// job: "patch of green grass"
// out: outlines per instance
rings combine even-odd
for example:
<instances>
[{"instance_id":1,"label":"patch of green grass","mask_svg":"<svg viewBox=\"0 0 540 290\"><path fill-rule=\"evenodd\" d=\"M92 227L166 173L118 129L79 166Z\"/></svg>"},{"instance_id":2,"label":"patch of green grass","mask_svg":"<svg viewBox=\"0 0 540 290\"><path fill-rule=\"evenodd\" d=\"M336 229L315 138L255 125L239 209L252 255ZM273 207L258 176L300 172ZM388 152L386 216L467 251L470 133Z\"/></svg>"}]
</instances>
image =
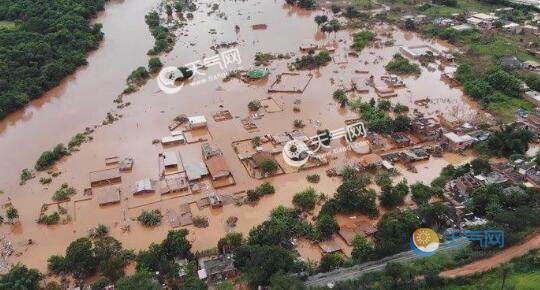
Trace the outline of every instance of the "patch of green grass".
<instances>
[{"instance_id":1,"label":"patch of green grass","mask_svg":"<svg viewBox=\"0 0 540 290\"><path fill-rule=\"evenodd\" d=\"M373 0L354 0L353 3L357 6L364 9L370 9L374 7L374 4Z\"/></svg>"},{"instance_id":2,"label":"patch of green grass","mask_svg":"<svg viewBox=\"0 0 540 290\"><path fill-rule=\"evenodd\" d=\"M0 21L0 29L5 29L12 30L16 28L16 24L14 22L6 21Z\"/></svg>"},{"instance_id":3,"label":"patch of green grass","mask_svg":"<svg viewBox=\"0 0 540 290\"><path fill-rule=\"evenodd\" d=\"M508 275L505 284L505 289L511 289L530 290L539 289L540 285L540 269L531 273L513 273ZM443 289L450 290L456 290L479 289L501 289L502 283L502 274L499 269L488 274L483 275L475 281L469 284L465 285L450 285Z\"/></svg>"},{"instance_id":4,"label":"patch of green grass","mask_svg":"<svg viewBox=\"0 0 540 290\"><path fill-rule=\"evenodd\" d=\"M495 102L491 103L487 106L487 109L494 114L496 118L504 122L507 122L515 120L516 109L523 108L531 112L535 107L532 103L527 100L509 97L504 99L504 101Z\"/></svg>"}]
</instances>

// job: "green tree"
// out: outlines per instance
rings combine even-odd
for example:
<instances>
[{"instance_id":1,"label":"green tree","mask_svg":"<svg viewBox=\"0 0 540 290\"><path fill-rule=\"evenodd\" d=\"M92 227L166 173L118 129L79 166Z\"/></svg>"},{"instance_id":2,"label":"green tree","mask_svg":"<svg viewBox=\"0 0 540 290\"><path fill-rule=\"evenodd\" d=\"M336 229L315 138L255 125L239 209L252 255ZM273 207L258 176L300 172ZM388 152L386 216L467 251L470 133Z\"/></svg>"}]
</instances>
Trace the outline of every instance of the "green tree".
<instances>
[{"instance_id":1,"label":"green tree","mask_svg":"<svg viewBox=\"0 0 540 290\"><path fill-rule=\"evenodd\" d=\"M147 272L137 272L131 276L125 277L120 279L116 284L114 289L123 290L161 290L162 288L159 282L154 278L153 278L151 274Z\"/></svg>"},{"instance_id":2,"label":"green tree","mask_svg":"<svg viewBox=\"0 0 540 290\"><path fill-rule=\"evenodd\" d=\"M328 21L328 17L325 15L316 15L314 19L318 26L322 26L320 25L324 23L327 21Z\"/></svg>"},{"instance_id":3,"label":"green tree","mask_svg":"<svg viewBox=\"0 0 540 290\"><path fill-rule=\"evenodd\" d=\"M191 243L187 239L189 231L185 229L178 230L170 230L167 235L166 239L162 242L162 246L166 254L169 259L174 259L176 258L181 259L190 258L192 257L191 248Z\"/></svg>"},{"instance_id":4,"label":"green tree","mask_svg":"<svg viewBox=\"0 0 540 290\"><path fill-rule=\"evenodd\" d=\"M416 182L415 184L411 185L411 193L413 197L414 200L418 203L427 203L433 194L433 190L427 185L424 184L420 182Z\"/></svg>"},{"instance_id":5,"label":"green tree","mask_svg":"<svg viewBox=\"0 0 540 290\"><path fill-rule=\"evenodd\" d=\"M322 214L317 218L316 223L316 227L319 239L324 240L330 239L332 235L333 234L339 231L340 228L334 216L333 216L329 214Z\"/></svg>"},{"instance_id":6,"label":"green tree","mask_svg":"<svg viewBox=\"0 0 540 290\"><path fill-rule=\"evenodd\" d=\"M290 253L281 247L277 246L242 245L235 252L235 265L245 276L252 286L260 285L265 286L269 285L271 277L278 272L289 273L294 267L294 260Z\"/></svg>"},{"instance_id":7,"label":"green tree","mask_svg":"<svg viewBox=\"0 0 540 290\"><path fill-rule=\"evenodd\" d=\"M271 277L269 290L303 290L307 288L304 285L303 281L292 275L284 274L280 272L278 272Z\"/></svg>"},{"instance_id":8,"label":"green tree","mask_svg":"<svg viewBox=\"0 0 540 290\"><path fill-rule=\"evenodd\" d=\"M19 218L18 210L16 208L12 207L11 207L7 209L6 214L7 218L9 221L10 222L14 222L12 221Z\"/></svg>"},{"instance_id":9,"label":"green tree","mask_svg":"<svg viewBox=\"0 0 540 290\"><path fill-rule=\"evenodd\" d=\"M293 198L293 204L297 207L301 209L303 211L309 211L314 209L317 201L317 194L313 188L309 186L309 188L301 192L295 194Z\"/></svg>"},{"instance_id":10,"label":"green tree","mask_svg":"<svg viewBox=\"0 0 540 290\"><path fill-rule=\"evenodd\" d=\"M323 272L327 272L343 266L345 262L345 258L342 253L337 252L336 253L332 253L324 255L321 260L319 267L320 271Z\"/></svg>"},{"instance_id":11,"label":"green tree","mask_svg":"<svg viewBox=\"0 0 540 290\"><path fill-rule=\"evenodd\" d=\"M162 215L160 211L158 210L154 210L150 211L144 210L137 218L138 221L143 225L147 227L154 227L160 224L162 219Z\"/></svg>"},{"instance_id":12,"label":"green tree","mask_svg":"<svg viewBox=\"0 0 540 290\"><path fill-rule=\"evenodd\" d=\"M67 248L65 257L68 268L73 274L76 278L85 278L90 276L95 273L95 271L98 265L98 262L93 253L92 246L92 242L87 238L79 238L71 243Z\"/></svg>"},{"instance_id":13,"label":"green tree","mask_svg":"<svg viewBox=\"0 0 540 290\"><path fill-rule=\"evenodd\" d=\"M262 172L266 175L272 175L276 173L278 169L278 165L275 160L269 159L265 159L267 160L263 160L260 164L260 168Z\"/></svg>"},{"instance_id":14,"label":"green tree","mask_svg":"<svg viewBox=\"0 0 540 290\"><path fill-rule=\"evenodd\" d=\"M25 265L18 264L10 269L8 273L4 275L0 275L0 289L18 290L22 290L39 289L39 283L43 276L38 270L34 269L28 269Z\"/></svg>"},{"instance_id":15,"label":"green tree","mask_svg":"<svg viewBox=\"0 0 540 290\"><path fill-rule=\"evenodd\" d=\"M352 243L352 247L353 247L351 255L352 259L357 263L361 263L367 261L373 257L375 253L375 247L373 243L361 235L357 235L354 239Z\"/></svg>"},{"instance_id":16,"label":"green tree","mask_svg":"<svg viewBox=\"0 0 540 290\"><path fill-rule=\"evenodd\" d=\"M384 214L377 226L378 230L375 236L378 256L387 256L407 248L410 236L422 223L415 213L409 210L400 211L398 210L394 210Z\"/></svg>"},{"instance_id":17,"label":"green tree","mask_svg":"<svg viewBox=\"0 0 540 290\"><path fill-rule=\"evenodd\" d=\"M158 57L153 57L149 59L149 61L148 65L150 73L156 73L164 66Z\"/></svg>"},{"instance_id":18,"label":"green tree","mask_svg":"<svg viewBox=\"0 0 540 290\"><path fill-rule=\"evenodd\" d=\"M225 234L225 237L221 238L218 242L218 249L220 254L229 253L233 252L236 249L241 246L243 242L243 238L241 233L232 232Z\"/></svg>"}]
</instances>

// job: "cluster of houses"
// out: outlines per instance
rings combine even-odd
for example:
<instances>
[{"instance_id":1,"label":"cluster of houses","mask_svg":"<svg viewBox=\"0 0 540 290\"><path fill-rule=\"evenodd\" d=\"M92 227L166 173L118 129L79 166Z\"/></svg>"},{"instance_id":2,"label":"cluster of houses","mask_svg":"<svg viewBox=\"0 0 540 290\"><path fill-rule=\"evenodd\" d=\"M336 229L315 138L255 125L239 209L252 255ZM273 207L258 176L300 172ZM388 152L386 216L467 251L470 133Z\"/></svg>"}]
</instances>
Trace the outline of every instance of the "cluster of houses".
<instances>
[{"instance_id":1,"label":"cluster of houses","mask_svg":"<svg viewBox=\"0 0 540 290\"><path fill-rule=\"evenodd\" d=\"M467 209L465 205L474 193L475 190L485 185L496 184L502 186L504 194L511 194L515 192L525 192L521 186L528 187L540 187L540 171L537 167L534 159L519 159L513 161L501 163L496 163L490 164L491 168L491 172L475 175L471 172L465 174L450 181L446 184L444 196L447 203L453 211L453 217L449 219L451 226L457 228L465 228L483 224L488 221L474 215L474 213Z\"/></svg>"},{"instance_id":2,"label":"cluster of houses","mask_svg":"<svg viewBox=\"0 0 540 290\"><path fill-rule=\"evenodd\" d=\"M426 24L431 23L440 27L449 27L460 32L476 29L481 30L489 30L499 27L502 31L513 34L521 34L535 36L540 35L540 31L538 26L540 23L540 13L533 13L531 20L527 21L522 24L519 24L505 19L503 14L506 13L512 12L514 8L510 7L497 8L493 13L479 13L471 11L465 14L455 13L449 18L444 17L440 17L433 19L425 15L407 15L402 17L403 22L404 21L412 20L415 24Z\"/></svg>"}]
</instances>

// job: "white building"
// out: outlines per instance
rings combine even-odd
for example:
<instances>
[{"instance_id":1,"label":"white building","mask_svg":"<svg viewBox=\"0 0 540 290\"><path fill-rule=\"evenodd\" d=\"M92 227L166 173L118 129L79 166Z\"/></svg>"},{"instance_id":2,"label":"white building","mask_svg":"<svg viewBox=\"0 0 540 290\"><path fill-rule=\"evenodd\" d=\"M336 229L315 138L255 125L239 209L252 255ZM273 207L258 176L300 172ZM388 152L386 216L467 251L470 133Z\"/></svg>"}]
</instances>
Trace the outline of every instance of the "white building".
<instances>
[{"instance_id":1,"label":"white building","mask_svg":"<svg viewBox=\"0 0 540 290\"><path fill-rule=\"evenodd\" d=\"M188 117L188 123L190 128L193 129L199 128L203 128L207 126L207 122L206 118L202 115L198 116L196 116Z\"/></svg>"}]
</instances>

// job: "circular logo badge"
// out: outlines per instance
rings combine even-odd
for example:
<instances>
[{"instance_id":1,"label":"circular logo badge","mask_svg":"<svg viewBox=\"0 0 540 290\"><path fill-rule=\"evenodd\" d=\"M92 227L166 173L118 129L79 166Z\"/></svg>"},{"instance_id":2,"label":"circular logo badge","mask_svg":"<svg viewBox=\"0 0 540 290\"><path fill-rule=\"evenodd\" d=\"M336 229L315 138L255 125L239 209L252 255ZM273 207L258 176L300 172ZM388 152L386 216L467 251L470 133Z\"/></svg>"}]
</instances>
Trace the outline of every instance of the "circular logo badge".
<instances>
[{"instance_id":1,"label":"circular logo badge","mask_svg":"<svg viewBox=\"0 0 540 290\"><path fill-rule=\"evenodd\" d=\"M439 244L440 244L438 236L436 232L429 228L420 228L415 230L411 236L410 241L411 248L417 255L424 256L429 256L433 255L435 251L439 248Z\"/></svg>"},{"instance_id":2,"label":"circular logo badge","mask_svg":"<svg viewBox=\"0 0 540 290\"><path fill-rule=\"evenodd\" d=\"M309 158L309 149L307 145L303 142L298 140L292 140L287 142L284 146L282 150L282 155L285 162L289 165L295 167L299 167L306 164Z\"/></svg>"},{"instance_id":3,"label":"circular logo badge","mask_svg":"<svg viewBox=\"0 0 540 290\"><path fill-rule=\"evenodd\" d=\"M157 77L157 83L159 87L164 93L169 94L175 94L179 92L182 88L184 84L177 85L175 80L182 79L184 76L180 69L170 66L168 67L164 67L160 72Z\"/></svg>"}]
</instances>

